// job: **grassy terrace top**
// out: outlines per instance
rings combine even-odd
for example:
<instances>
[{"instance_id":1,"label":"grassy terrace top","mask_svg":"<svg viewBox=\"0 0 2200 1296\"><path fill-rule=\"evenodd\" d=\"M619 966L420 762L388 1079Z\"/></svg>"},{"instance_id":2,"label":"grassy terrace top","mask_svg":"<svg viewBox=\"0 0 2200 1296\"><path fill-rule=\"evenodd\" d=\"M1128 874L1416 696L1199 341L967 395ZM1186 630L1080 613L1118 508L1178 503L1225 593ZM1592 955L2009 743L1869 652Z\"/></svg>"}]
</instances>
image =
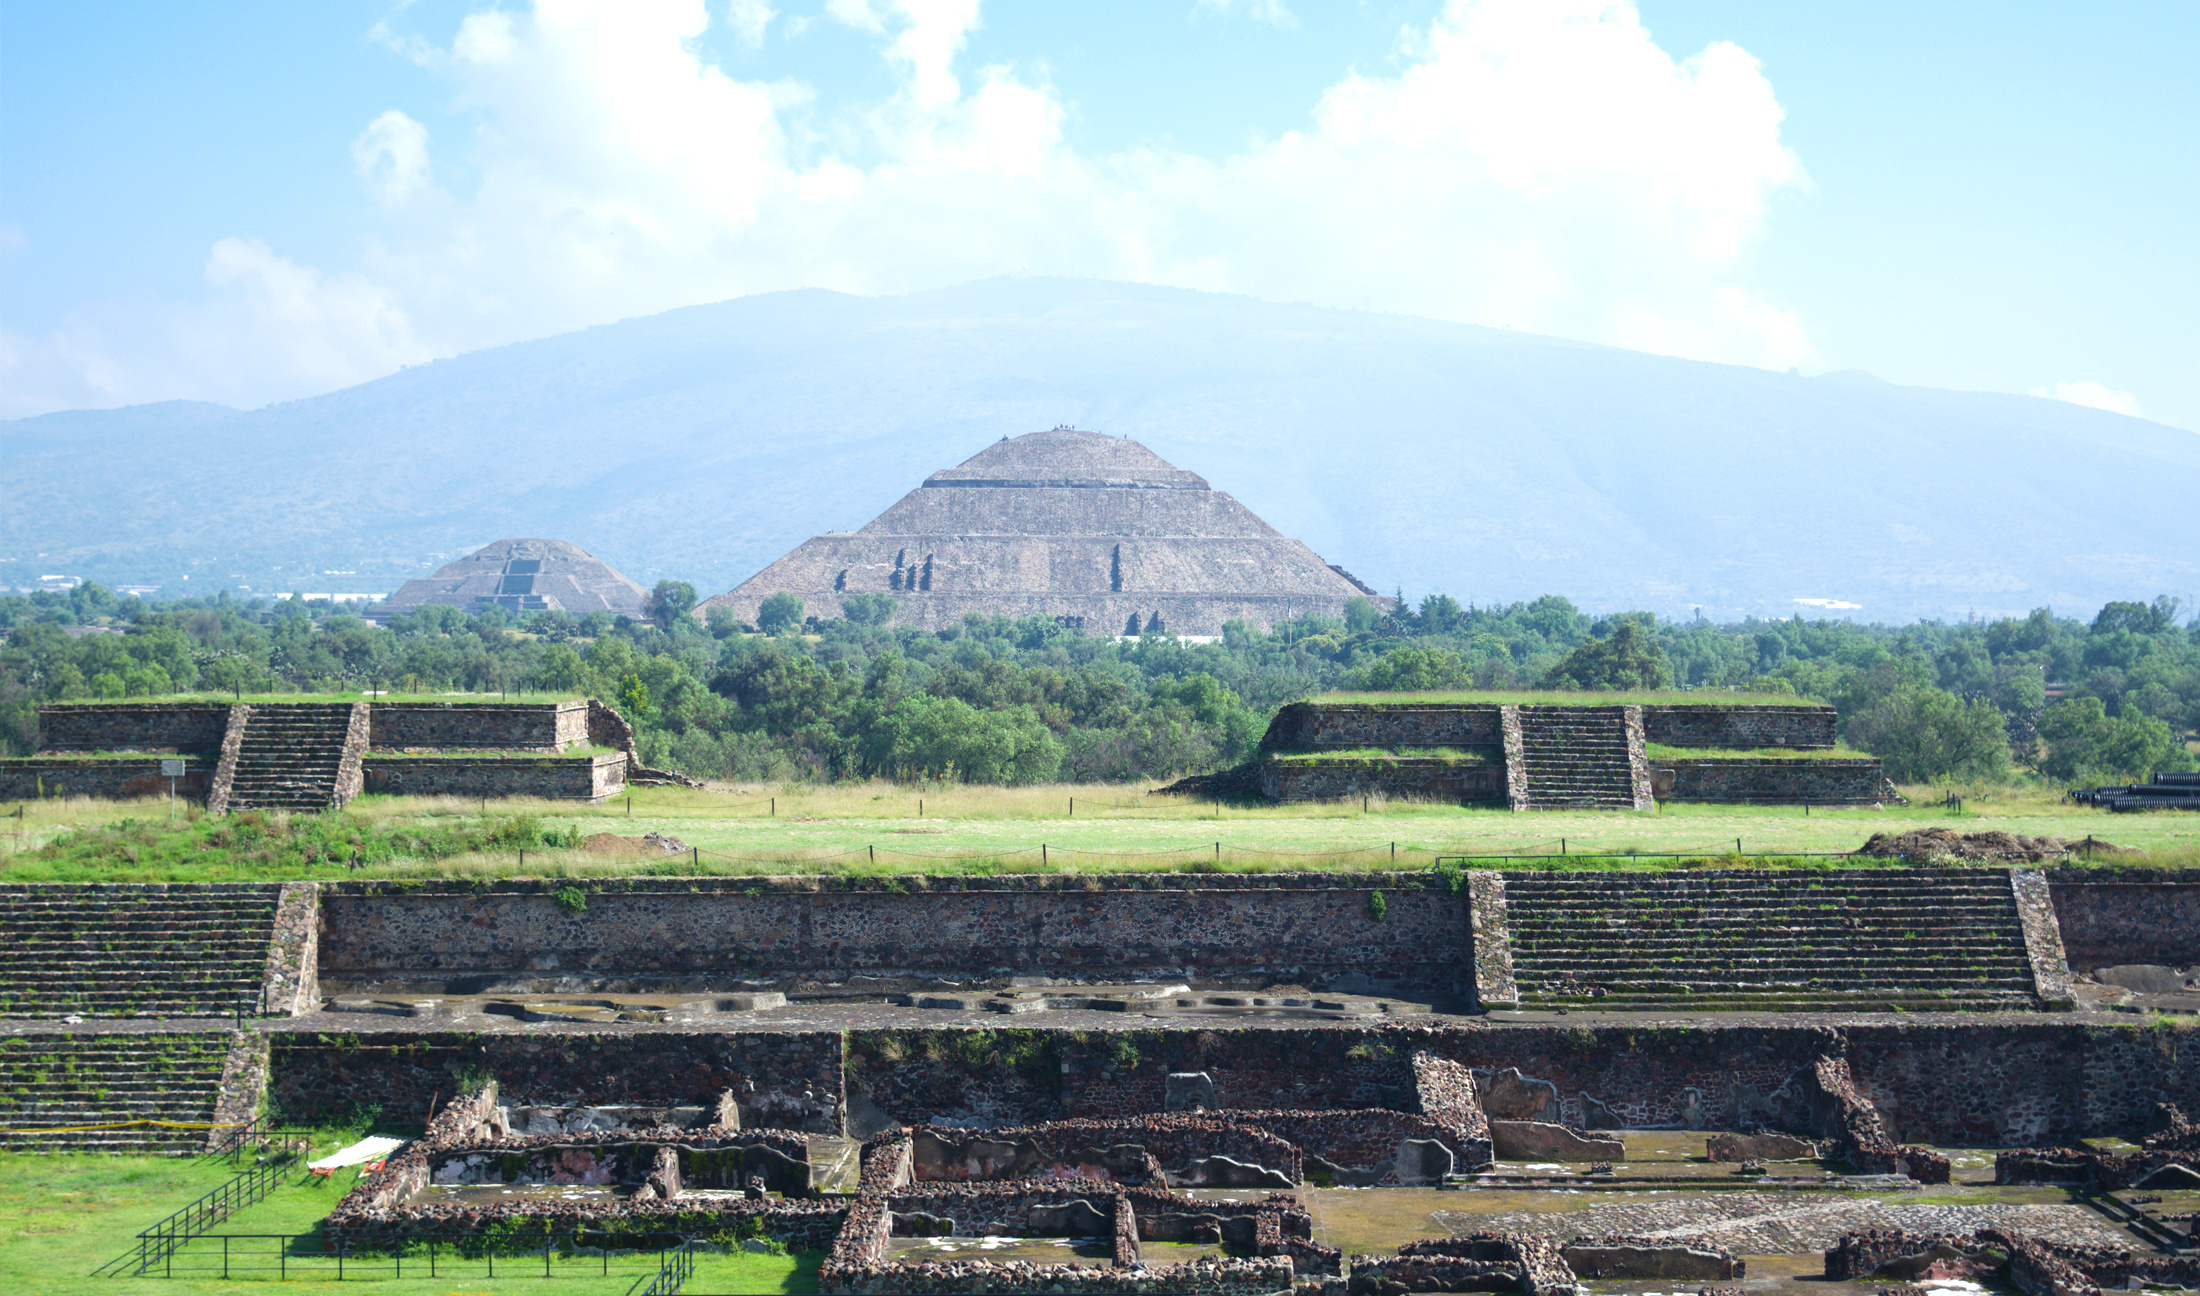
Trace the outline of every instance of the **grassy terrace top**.
<instances>
[{"instance_id":1,"label":"grassy terrace top","mask_svg":"<svg viewBox=\"0 0 2200 1296\"><path fill-rule=\"evenodd\" d=\"M1935 804L1943 788L1910 788L1913 804L1880 809L1673 804L1648 812L1511 810L1385 798L1256 807L1148 796L1148 784L1014 788L856 783L639 788L608 803L364 796L343 813L207 816L195 805L170 809L162 796L130 801L42 799L0 806L0 882L261 882L282 879L477 881L528 878L964 875L1035 873L1073 875L1428 871L1440 855L1508 861L1474 867L1658 870L1689 866L1900 867L1896 862L1838 858L1874 835L1935 826L2077 840L2092 836L2142 853L2099 857L2116 866L2200 868L2200 815L2119 815L2065 803L2054 788L1959 788L1961 810ZM643 833L672 835L685 851L645 850Z\"/></svg>"},{"instance_id":2,"label":"grassy terrace top","mask_svg":"<svg viewBox=\"0 0 2200 1296\"><path fill-rule=\"evenodd\" d=\"M1768 694L1709 690L1695 691L1520 691L1468 690L1419 692L1340 692L1318 695L1306 700L1311 705L1410 706L1447 705L1538 705L1593 706L1639 705L1725 707L1780 705L1828 708L1828 704L1790 694Z\"/></svg>"},{"instance_id":3,"label":"grassy terrace top","mask_svg":"<svg viewBox=\"0 0 2200 1296\"><path fill-rule=\"evenodd\" d=\"M127 698L41 703L42 709L121 709L166 706L253 704L316 704L366 702L382 705L443 705L447 706L548 705L583 702L587 699L565 692L457 693L415 693L354 691L337 693L250 693L239 695L226 692L179 693Z\"/></svg>"}]
</instances>

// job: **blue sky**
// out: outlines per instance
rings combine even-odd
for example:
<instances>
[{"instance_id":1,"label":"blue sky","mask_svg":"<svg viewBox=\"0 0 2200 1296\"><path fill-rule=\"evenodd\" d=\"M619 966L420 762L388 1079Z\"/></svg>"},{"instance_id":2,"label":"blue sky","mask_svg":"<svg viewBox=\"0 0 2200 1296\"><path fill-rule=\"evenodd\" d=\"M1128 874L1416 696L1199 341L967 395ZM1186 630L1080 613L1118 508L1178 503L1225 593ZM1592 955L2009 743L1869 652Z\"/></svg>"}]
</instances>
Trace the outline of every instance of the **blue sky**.
<instances>
[{"instance_id":1,"label":"blue sky","mask_svg":"<svg viewBox=\"0 0 2200 1296\"><path fill-rule=\"evenodd\" d=\"M429 358L726 296L804 286L893 293L1008 272L1132 279L1500 325L1724 362L1875 373L1896 382L2069 397L2200 429L2200 256L2200 6L1793 4L1576 0L1246 0L1076 6L1020 0L762 0L364 4L0 4L0 416L187 396L247 406L329 390Z\"/></svg>"}]
</instances>

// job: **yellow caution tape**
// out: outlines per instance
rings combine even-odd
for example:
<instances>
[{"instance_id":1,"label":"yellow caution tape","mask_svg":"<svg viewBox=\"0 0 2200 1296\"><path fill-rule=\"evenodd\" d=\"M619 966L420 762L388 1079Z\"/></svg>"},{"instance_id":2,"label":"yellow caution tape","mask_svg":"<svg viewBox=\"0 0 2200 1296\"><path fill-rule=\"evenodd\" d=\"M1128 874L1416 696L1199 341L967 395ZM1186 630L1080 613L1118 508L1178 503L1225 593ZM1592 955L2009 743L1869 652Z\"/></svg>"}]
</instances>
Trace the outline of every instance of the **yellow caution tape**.
<instances>
[{"instance_id":1,"label":"yellow caution tape","mask_svg":"<svg viewBox=\"0 0 2200 1296\"><path fill-rule=\"evenodd\" d=\"M239 1123L220 1124L214 1123L187 1123L152 1120L148 1119L113 1123L66 1127L0 1128L0 1134L29 1134L71 1132L84 1132L145 1126L191 1130L203 1130L239 1128Z\"/></svg>"}]
</instances>

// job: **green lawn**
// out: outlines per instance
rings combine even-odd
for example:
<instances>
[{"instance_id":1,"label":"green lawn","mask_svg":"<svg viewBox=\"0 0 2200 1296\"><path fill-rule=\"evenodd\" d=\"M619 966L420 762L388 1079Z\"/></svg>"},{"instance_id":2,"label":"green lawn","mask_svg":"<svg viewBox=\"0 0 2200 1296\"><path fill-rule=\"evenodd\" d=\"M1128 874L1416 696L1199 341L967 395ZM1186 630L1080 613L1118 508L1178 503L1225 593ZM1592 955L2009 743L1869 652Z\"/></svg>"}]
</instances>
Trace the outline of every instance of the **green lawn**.
<instances>
[{"instance_id":1,"label":"green lawn","mask_svg":"<svg viewBox=\"0 0 2200 1296\"><path fill-rule=\"evenodd\" d=\"M405 1258L402 1277L385 1257L362 1265L347 1262L341 1287L335 1262L320 1249L317 1223L356 1179L356 1170L339 1170L332 1181L315 1185L301 1168L268 1198L216 1226L214 1233L276 1235L229 1242L232 1279L221 1278L222 1243L215 1237L197 1239L175 1257L173 1275L151 1289L165 1294L235 1292L239 1280L275 1282L279 1276L278 1249L290 1271L284 1291L359 1291L359 1279L372 1277L371 1291L435 1293L561 1293L570 1296L623 1296L639 1289L658 1271L656 1253L619 1255L604 1256L552 1256L547 1284L540 1255L497 1258L492 1279L487 1261L438 1255L433 1279L425 1255ZM233 1176L236 1166L176 1158L0 1154L0 1291L104 1296L137 1281L124 1273L103 1277L94 1272L135 1252L137 1233ZM815 1292L819 1252L793 1256L738 1253L699 1256L691 1291L742 1293ZM315 1156L351 1140L359 1131L345 1131L318 1138Z\"/></svg>"},{"instance_id":2,"label":"green lawn","mask_svg":"<svg viewBox=\"0 0 2200 1296\"><path fill-rule=\"evenodd\" d=\"M2090 836L2147 852L2118 862L2200 866L2200 815L2173 813L2123 815L2062 803L2054 793L2013 789L1970 789L1960 814L1931 803L1940 793L1912 788L1915 806L1849 810L1673 804L1652 812L1552 811L1526 813L1378 799L1287 806L1243 806L1148 795L1144 786L1006 788L966 786L924 788L874 783L713 789L646 788L602 806L520 801L488 803L430 798L361 798L342 816L270 816L258 828L242 828L246 816L165 827L161 802L30 802L19 837L0 832L0 881L262 880L284 878L576 877L663 874L1103 872L1197 868L1278 871L1390 867L1425 868L1439 855L1518 857L1661 855L1783 855L1853 852L1872 834L1935 826L2078 839ZM550 829L561 842L603 833L632 838L653 832L676 838L696 853L608 854L514 845L535 829ZM347 868L354 838L368 844L363 868ZM408 841L436 844L434 852L408 854Z\"/></svg>"}]
</instances>

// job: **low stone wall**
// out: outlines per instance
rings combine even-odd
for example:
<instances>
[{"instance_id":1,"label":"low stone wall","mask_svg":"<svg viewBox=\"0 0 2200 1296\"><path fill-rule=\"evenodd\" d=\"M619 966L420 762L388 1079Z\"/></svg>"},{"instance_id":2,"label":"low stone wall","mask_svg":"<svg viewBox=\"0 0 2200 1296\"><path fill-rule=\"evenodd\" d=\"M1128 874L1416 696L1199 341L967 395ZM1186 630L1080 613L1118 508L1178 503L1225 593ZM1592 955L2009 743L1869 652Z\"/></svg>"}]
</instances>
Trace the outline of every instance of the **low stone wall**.
<instances>
[{"instance_id":1,"label":"low stone wall","mask_svg":"<svg viewBox=\"0 0 2200 1296\"><path fill-rule=\"evenodd\" d=\"M1267 760L1259 765L1260 794L1271 801L1290 803L1350 799L1368 795L1400 799L1422 799L1452 803L1504 804L1506 797L1505 767L1498 749L1491 748L1492 760L1477 763L1422 757L1342 758Z\"/></svg>"},{"instance_id":2,"label":"low stone wall","mask_svg":"<svg viewBox=\"0 0 2200 1296\"><path fill-rule=\"evenodd\" d=\"M1443 1140L1455 1153L1462 1173L1489 1164L1493 1157L1492 1135L1489 1120L1481 1105L1472 1070L1462 1064L1424 1052L1414 1052L1410 1060L1414 1090L1414 1103L1420 1112L1444 1131Z\"/></svg>"},{"instance_id":3,"label":"low stone wall","mask_svg":"<svg viewBox=\"0 0 2200 1296\"><path fill-rule=\"evenodd\" d=\"M2125 870L2064 867L2043 870L2065 954L2071 969L2084 972L2125 964L2154 964L2173 967L2200 966L2200 871Z\"/></svg>"},{"instance_id":4,"label":"low stone wall","mask_svg":"<svg viewBox=\"0 0 2200 1296\"><path fill-rule=\"evenodd\" d=\"M739 1104L742 1128L779 1128L838 1134L843 1127L841 1038L837 1032L738 1033L660 1032L627 1035L392 1032L342 1035L280 1030L271 1033L270 1099L288 1121L339 1120L365 1107L380 1107L390 1120L417 1120L439 1096L446 1099L454 1092L454 1074L485 1072L495 1077L509 1102L554 1105L710 1106L730 1089Z\"/></svg>"},{"instance_id":5,"label":"low stone wall","mask_svg":"<svg viewBox=\"0 0 2200 1296\"><path fill-rule=\"evenodd\" d=\"M980 1130L917 1128L911 1136L913 1178L919 1182L1081 1177L1133 1184L1228 1187L1288 1187L1302 1180L1302 1158L1297 1146L1252 1122L1194 1114L1169 1114L1110 1120L1078 1120Z\"/></svg>"},{"instance_id":6,"label":"low stone wall","mask_svg":"<svg viewBox=\"0 0 2200 1296\"><path fill-rule=\"evenodd\" d=\"M1825 748L1835 746L1835 709L1824 705L1647 704L1642 707L1647 742L1664 745L1744 749L1764 747Z\"/></svg>"},{"instance_id":7,"label":"low stone wall","mask_svg":"<svg viewBox=\"0 0 2200 1296\"><path fill-rule=\"evenodd\" d=\"M1497 747L1501 745L1498 705L1342 703L1299 702L1282 707L1273 719L1259 749L1264 753L1276 751L1312 751L1327 748L1382 747Z\"/></svg>"},{"instance_id":8,"label":"low stone wall","mask_svg":"<svg viewBox=\"0 0 2200 1296\"><path fill-rule=\"evenodd\" d=\"M44 751L167 751L211 753L220 746L227 720L229 705L213 703L124 703L57 704L39 707L39 750Z\"/></svg>"},{"instance_id":9,"label":"low stone wall","mask_svg":"<svg viewBox=\"0 0 2200 1296\"><path fill-rule=\"evenodd\" d=\"M1660 801L1771 804L1864 805L1880 802L1884 796L1882 764L1875 758L1855 759L1824 758L1740 758L1689 760L1650 760L1651 791Z\"/></svg>"},{"instance_id":10,"label":"low stone wall","mask_svg":"<svg viewBox=\"0 0 2200 1296\"><path fill-rule=\"evenodd\" d=\"M587 700L576 699L553 703L464 702L460 703L374 703L369 746L382 750L435 749L482 750L503 748L552 754L589 741Z\"/></svg>"},{"instance_id":11,"label":"low stone wall","mask_svg":"<svg viewBox=\"0 0 2200 1296\"><path fill-rule=\"evenodd\" d=\"M1401 1112L1413 1104L1409 1053L1428 1046L1420 1031L1376 1028L1308 1030L1233 1027L1214 1029L1098 1033L1065 1041L1061 1048L1058 1106L1069 1118L1131 1116L1164 1110L1167 1075L1173 1072L1207 1072L1215 1088L1215 1114L1225 1117L1240 1111L1382 1108Z\"/></svg>"},{"instance_id":12,"label":"low stone wall","mask_svg":"<svg viewBox=\"0 0 2200 1296\"><path fill-rule=\"evenodd\" d=\"M1427 872L1348 875L1290 874L1200 877L1195 887L1169 875L944 877L879 879L785 878L591 881L585 914L565 914L541 884L380 886L333 883L323 892L322 976L348 980L524 974L640 978L716 973L788 983L863 975L882 978L985 977L1008 966L1025 975L1083 976L1098 980L1292 981L1333 990L1444 995L1464 993L1472 978L1465 902ZM1369 893L1383 890L1387 909L1379 921L1369 910Z\"/></svg>"},{"instance_id":13,"label":"low stone wall","mask_svg":"<svg viewBox=\"0 0 2200 1296\"><path fill-rule=\"evenodd\" d=\"M1975 1280L2002 1279L2031 1296L2098 1296L2103 1283L2135 1286L2184 1285L2179 1276L2194 1271L2193 1262L2166 1257L2134 1257L2133 1253L2055 1243L2013 1230L1989 1227L1967 1234L1874 1230L1844 1235L1825 1255L1824 1270L1826 1278L1856 1282L1880 1275L1903 1278L1920 1277L1929 1263L1936 1272Z\"/></svg>"},{"instance_id":14,"label":"low stone wall","mask_svg":"<svg viewBox=\"0 0 2200 1296\"><path fill-rule=\"evenodd\" d=\"M620 754L545 758L458 756L381 756L370 753L363 760L366 792L392 795L478 797L523 797L560 800L602 801L624 789L627 760Z\"/></svg>"},{"instance_id":15,"label":"low stone wall","mask_svg":"<svg viewBox=\"0 0 2200 1296\"><path fill-rule=\"evenodd\" d=\"M173 780L162 774L159 756L105 757L50 757L0 758L0 800L27 800L41 797L76 796L109 799L169 795L172 783L175 796L204 800L214 781L215 763L203 755L188 757L187 773Z\"/></svg>"}]
</instances>

